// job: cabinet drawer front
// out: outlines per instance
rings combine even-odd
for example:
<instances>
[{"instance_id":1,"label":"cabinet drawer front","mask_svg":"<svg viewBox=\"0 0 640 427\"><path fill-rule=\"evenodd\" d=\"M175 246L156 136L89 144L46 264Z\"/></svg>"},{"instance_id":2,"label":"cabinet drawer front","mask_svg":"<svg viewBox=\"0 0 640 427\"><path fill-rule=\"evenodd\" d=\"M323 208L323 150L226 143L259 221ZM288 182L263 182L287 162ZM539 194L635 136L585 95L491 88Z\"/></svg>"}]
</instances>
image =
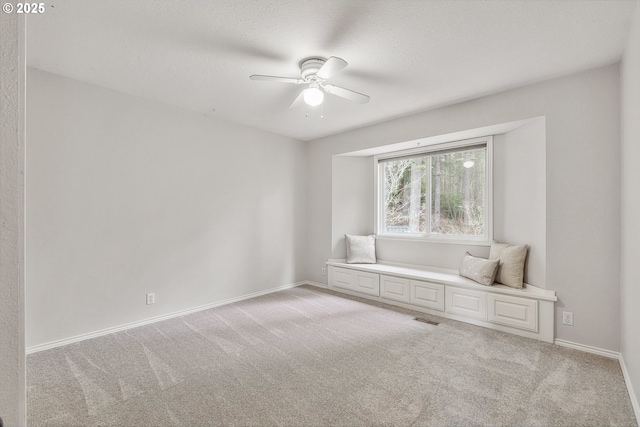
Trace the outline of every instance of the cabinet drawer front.
<instances>
[{"instance_id":1,"label":"cabinet drawer front","mask_svg":"<svg viewBox=\"0 0 640 427\"><path fill-rule=\"evenodd\" d=\"M440 311L444 311L445 308L444 285L420 281L414 280L410 280L410 286L411 290L410 297L410 303L424 307Z\"/></svg>"},{"instance_id":2,"label":"cabinet drawer front","mask_svg":"<svg viewBox=\"0 0 640 427\"><path fill-rule=\"evenodd\" d=\"M353 277L354 270L351 270L334 267L333 272L332 286L345 289L353 290L355 289Z\"/></svg>"},{"instance_id":3,"label":"cabinet drawer front","mask_svg":"<svg viewBox=\"0 0 640 427\"><path fill-rule=\"evenodd\" d=\"M538 302L534 300L503 295L490 294L488 297L488 319L490 322L532 331L538 332Z\"/></svg>"},{"instance_id":4,"label":"cabinet drawer front","mask_svg":"<svg viewBox=\"0 0 640 427\"><path fill-rule=\"evenodd\" d=\"M446 286L446 309L448 313L470 317L483 320L487 320L487 293L479 292Z\"/></svg>"},{"instance_id":5,"label":"cabinet drawer front","mask_svg":"<svg viewBox=\"0 0 640 427\"><path fill-rule=\"evenodd\" d=\"M385 298L402 302L409 302L410 298L410 291L409 280L407 279L381 275L380 278L381 283L380 296Z\"/></svg>"},{"instance_id":6,"label":"cabinet drawer front","mask_svg":"<svg viewBox=\"0 0 640 427\"><path fill-rule=\"evenodd\" d=\"M354 286L353 290L370 295L379 296L380 292L379 275L375 274L357 271L353 271L352 273L355 277Z\"/></svg>"}]
</instances>

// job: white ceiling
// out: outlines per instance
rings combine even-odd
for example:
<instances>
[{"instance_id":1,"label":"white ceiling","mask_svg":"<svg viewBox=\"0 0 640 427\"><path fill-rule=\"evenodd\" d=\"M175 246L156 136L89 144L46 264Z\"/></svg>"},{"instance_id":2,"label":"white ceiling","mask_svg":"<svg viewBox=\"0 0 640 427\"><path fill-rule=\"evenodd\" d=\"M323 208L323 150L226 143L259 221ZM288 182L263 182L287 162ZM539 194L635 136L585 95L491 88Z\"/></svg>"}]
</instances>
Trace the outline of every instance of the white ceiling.
<instances>
[{"instance_id":1,"label":"white ceiling","mask_svg":"<svg viewBox=\"0 0 640 427\"><path fill-rule=\"evenodd\" d=\"M394 0L155 0L49 0L44 14L27 16L27 60L29 66L224 119L306 141L415 112L469 99L529 83L617 62L621 58L635 0L444 1ZM287 109L302 87L249 80L251 74L299 77L298 61L310 56L340 56L350 64L328 82L370 95L370 104L358 105L327 94L322 120L318 109Z\"/></svg>"}]
</instances>

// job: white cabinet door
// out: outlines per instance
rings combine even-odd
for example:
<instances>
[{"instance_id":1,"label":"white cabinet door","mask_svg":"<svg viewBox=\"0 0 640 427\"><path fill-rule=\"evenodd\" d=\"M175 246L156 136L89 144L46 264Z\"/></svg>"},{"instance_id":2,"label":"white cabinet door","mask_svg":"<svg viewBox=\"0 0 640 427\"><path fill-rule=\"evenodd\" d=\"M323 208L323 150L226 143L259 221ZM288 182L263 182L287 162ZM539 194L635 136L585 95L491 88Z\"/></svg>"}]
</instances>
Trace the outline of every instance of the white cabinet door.
<instances>
[{"instance_id":1,"label":"white cabinet door","mask_svg":"<svg viewBox=\"0 0 640 427\"><path fill-rule=\"evenodd\" d=\"M351 290L355 289L354 283L353 270L346 269L335 267L330 267L332 275L332 283L331 283L333 287L341 288Z\"/></svg>"},{"instance_id":2,"label":"white cabinet door","mask_svg":"<svg viewBox=\"0 0 640 427\"><path fill-rule=\"evenodd\" d=\"M395 277L382 275L380 277L380 297L388 299L408 303L410 299L410 283L409 279Z\"/></svg>"},{"instance_id":3,"label":"white cabinet door","mask_svg":"<svg viewBox=\"0 0 640 427\"><path fill-rule=\"evenodd\" d=\"M488 319L490 322L532 331L538 332L538 302L534 300L510 296L495 294L488 294Z\"/></svg>"},{"instance_id":4,"label":"white cabinet door","mask_svg":"<svg viewBox=\"0 0 640 427\"><path fill-rule=\"evenodd\" d=\"M414 280L410 280L410 303L420 306L440 311L444 311L445 307L445 294L444 290L445 286L440 284Z\"/></svg>"},{"instance_id":5,"label":"white cabinet door","mask_svg":"<svg viewBox=\"0 0 640 427\"><path fill-rule=\"evenodd\" d=\"M483 292L479 292L450 286L446 286L446 311L449 313L483 320L487 320L487 294Z\"/></svg>"},{"instance_id":6,"label":"white cabinet door","mask_svg":"<svg viewBox=\"0 0 640 427\"><path fill-rule=\"evenodd\" d=\"M369 295L378 296L380 295L379 278L378 274L343 268L330 266L330 286L332 287L339 288L362 293Z\"/></svg>"},{"instance_id":7,"label":"white cabinet door","mask_svg":"<svg viewBox=\"0 0 640 427\"><path fill-rule=\"evenodd\" d=\"M353 271L354 277L355 277L354 284L354 290L359 292L374 296L380 296L380 289L379 276L378 274L370 273L359 271Z\"/></svg>"}]
</instances>

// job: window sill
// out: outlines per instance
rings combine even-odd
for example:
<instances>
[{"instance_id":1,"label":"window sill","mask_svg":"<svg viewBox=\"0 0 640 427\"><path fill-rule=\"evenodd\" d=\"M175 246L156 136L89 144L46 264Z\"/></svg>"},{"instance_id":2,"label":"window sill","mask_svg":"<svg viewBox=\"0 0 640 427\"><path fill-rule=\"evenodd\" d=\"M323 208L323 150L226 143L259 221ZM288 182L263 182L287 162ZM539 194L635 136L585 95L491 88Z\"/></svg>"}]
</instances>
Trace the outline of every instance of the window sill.
<instances>
[{"instance_id":1,"label":"window sill","mask_svg":"<svg viewBox=\"0 0 640 427\"><path fill-rule=\"evenodd\" d=\"M377 233L376 238L378 240L386 240L405 241L425 243L448 244L470 246L483 246L487 247L491 246L491 240L468 240L448 238L431 238L415 236L392 235L388 234L381 235Z\"/></svg>"}]
</instances>

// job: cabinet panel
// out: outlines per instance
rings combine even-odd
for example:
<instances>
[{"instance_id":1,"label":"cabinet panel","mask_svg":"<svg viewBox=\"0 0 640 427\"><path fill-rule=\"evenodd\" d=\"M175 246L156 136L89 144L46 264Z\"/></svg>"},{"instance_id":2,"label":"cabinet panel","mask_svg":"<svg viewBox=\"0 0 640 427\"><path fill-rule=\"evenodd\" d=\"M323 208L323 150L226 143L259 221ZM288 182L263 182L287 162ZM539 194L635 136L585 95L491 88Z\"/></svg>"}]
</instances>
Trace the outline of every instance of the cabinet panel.
<instances>
[{"instance_id":1,"label":"cabinet panel","mask_svg":"<svg viewBox=\"0 0 640 427\"><path fill-rule=\"evenodd\" d=\"M402 302L409 302L410 298L410 291L409 280L406 279L382 275L380 277L380 296L385 298Z\"/></svg>"},{"instance_id":2,"label":"cabinet panel","mask_svg":"<svg viewBox=\"0 0 640 427\"><path fill-rule=\"evenodd\" d=\"M340 288L375 296L380 296L379 276L378 274L343 268L335 267L330 267L331 283L332 287Z\"/></svg>"},{"instance_id":3,"label":"cabinet panel","mask_svg":"<svg viewBox=\"0 0 640 427\"><path fill-rule=\"evenodd\" d=\"M336 287L345 289L354 290L355 288L353 281L353 275L354 271L352 270L344 269L335 267L333 270L333 286Z\"/></svg>"},{"instance_id":4,"label":"cabinet panel","mask_svg":"<svg viewBox=\"0 0 640 427\"><path fill-rule=\"evenodd\" d=\"M504 325L537 332L538 330L538 322L537 318L538 308L538 302L534 300L503 295L490 294L488 297L488 320L491 322Z\"/></svg>"},{"instance_id":5,"label":"cabinet panel","mask_svg":"<svg viewBox=\"0 0 640 427\"><path fill-rule=\"evenodd\" d=\"M446 311L450 313L483 320L487 320L487 293L479 292L447 286L446 289Z\"/></svg>"},{"instance_id":6,"label":"cabinet panel","mask_svg":"<svg viewBox=\"0 0 640 427\"><path fill-rule=\"evenodd\" d=\"M379 275L375 274L358 271L353 271L354 276L355 274L354 286L353 290L370 295L379 296L380 292Z\"/></svg>"},{"instance_id":7,"label":"cabinet panel","mask_svg":"<svg viewBox=\"0 0 640 427\"><path fill-rule=\"evenodd\" d=\"M445 307L445 298L444 285L420 281L414 280L410 280L410 303L424 307L440 311L444 311Z\"/></svg>"}]
</instances>

